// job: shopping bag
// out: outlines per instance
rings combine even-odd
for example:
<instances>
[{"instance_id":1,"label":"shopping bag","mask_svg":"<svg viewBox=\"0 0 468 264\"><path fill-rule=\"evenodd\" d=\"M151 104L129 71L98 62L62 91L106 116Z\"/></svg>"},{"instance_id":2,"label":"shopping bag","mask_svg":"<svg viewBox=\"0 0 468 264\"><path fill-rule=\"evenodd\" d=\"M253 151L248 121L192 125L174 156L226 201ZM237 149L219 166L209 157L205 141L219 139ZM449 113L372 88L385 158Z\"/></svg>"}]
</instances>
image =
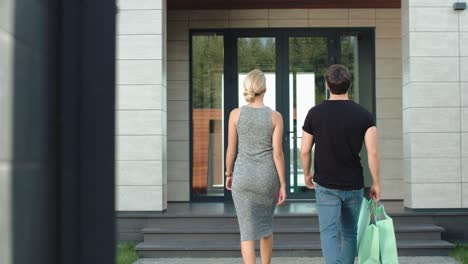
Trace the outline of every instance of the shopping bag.
<instances>
[{"instance_id":1,"label":"shopping bag","mask_svg":"<svg viewBox=\"0 0 468 264\"><path fill-rule=\"evenodd\" d=\"M358 229L357 240L358 254L359 264L379 264L380 262L379 232L379 231L375 223L375 210L376 206L374 201L363 198L361 205L360 213L358 221Z\"/></svg>"},{"instance_id":2,"label":"shopping bag","mask_svg":"<svg viewBox=\"0 0 468 264\"><path fill-rule=\"evenodd\" d=\"M357 236L357 245L358 249L361 242L362 238L366 229L369 225L370 221L370 216L372 203L373 201L372 200L368 200L364 197L362 200L359 217L358 219Z\"/></svg>"},{"instance_id":3,"label":"shopping bag","mask_svg":"<svg viewBox=\"0 0 468 264\"><path fill-rule=\"evenodd\" d=\"M379 235L379 231L376 225L372 223L366 227L365 231L364 231L361 243L358 249L358 256L359 264L379 264L380 262Z\"/></svg>"},{"instance_id":4,"label":"shopping bag","mask_svg":"<svg viewBox=\"0 0 468 264\"><path fill-rule=\"evenodd\" d=\"M396 241L394 228L393 221L386 213L383 204L375 208L375 212L376 226L378 230L379 238L380 259L382 264L398 264L398 258Z\"/></svg>"}]
</instances>

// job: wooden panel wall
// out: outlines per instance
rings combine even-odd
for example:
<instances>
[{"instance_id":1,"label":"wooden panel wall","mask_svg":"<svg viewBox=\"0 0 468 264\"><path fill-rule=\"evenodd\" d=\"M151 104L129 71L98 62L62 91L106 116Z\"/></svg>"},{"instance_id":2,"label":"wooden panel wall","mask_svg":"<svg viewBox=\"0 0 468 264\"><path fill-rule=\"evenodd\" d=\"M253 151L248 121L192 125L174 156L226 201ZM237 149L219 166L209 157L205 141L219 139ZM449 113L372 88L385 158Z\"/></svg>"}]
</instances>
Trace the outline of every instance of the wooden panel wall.
<instances>
[{"instance_id":1,"label":"wooden panel wall","mask_svg":"<svg viewBox=\"0 0 468 264\"><path fill-rule=\"evenodd\" d=\"M208 185L208 177L209 173L208 170L210 131L210 120L216 120L221 121L223 114L221 109L193 109L193 154L193 181L192 186L194 191L198 193L206 193ZM211 143L214 144L214 166L213 170L221 173L214 176L214 184L222 184L224 175L222 170L223 166L222 153L224 151L224 147L222 144L222 127L220 122L216 122L219 123L214 127L215 141Z\"/></svg>"}]
</instances>

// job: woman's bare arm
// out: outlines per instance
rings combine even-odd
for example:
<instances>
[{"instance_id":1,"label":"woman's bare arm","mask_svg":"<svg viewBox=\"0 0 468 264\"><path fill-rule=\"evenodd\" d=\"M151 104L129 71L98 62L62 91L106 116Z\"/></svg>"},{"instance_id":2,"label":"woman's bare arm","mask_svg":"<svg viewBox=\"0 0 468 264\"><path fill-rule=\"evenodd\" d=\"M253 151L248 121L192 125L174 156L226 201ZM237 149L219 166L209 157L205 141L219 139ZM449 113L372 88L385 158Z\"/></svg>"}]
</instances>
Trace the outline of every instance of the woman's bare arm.
<instances>
[{"instance_id":1,"label":"woman's bare arm","mask_svg":"<svg viewBox=\"0 0 468 264\"><path fill-rule=\"evenodd\" d=\"M237 124L239 117L240 110L237 108L232 110L230 114L229 120L228 131L228 145L226 153L226 173L227 178L226 185L227 189L231 189L233 168L237 150Z\"/></svg>"},{"instance_id":2,"label":"woman's bare arm","mask_svg":"<svg viewBox=\"0 0 468 264\"><path fill-rule=\"evenodd\" d=\"M273 149L273 156L275 165L278 175L280 183L280 188L278 198L278 205L282 205L286 200L286 192L285 173L285 169L283 149L282 141L283 137L283 122L282 115L278 112L272 112L272 121L274 128L272 141Z\"/></svg>"}]
</instances>

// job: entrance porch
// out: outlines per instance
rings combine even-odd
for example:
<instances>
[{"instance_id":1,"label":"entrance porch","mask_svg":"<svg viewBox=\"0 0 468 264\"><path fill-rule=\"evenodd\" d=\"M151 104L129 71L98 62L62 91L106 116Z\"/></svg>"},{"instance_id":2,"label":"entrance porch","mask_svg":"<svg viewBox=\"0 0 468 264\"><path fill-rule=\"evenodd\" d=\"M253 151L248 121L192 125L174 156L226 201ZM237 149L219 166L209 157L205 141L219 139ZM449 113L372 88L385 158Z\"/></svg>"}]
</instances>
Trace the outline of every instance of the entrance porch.
<instances>
[{"instance_id":1,"label":"entrance porch","mask_svg":"<svg viewBox=\"0 0 468 264\"><path fill-rule=\"evenodd\" d=\"M119 241L133 241L138 243L137 248L140 257L239 257L239 231L234 207L232 203L193 203L183 202L179 203L169 202L166 212L118 212L118 221ZM397 239L398 248L400 256L446 256L453 245L449 242L468 240L468 211L463 209L441 210L413 210L404 208L402 201L385 201L386 212L393 218ZM275 256L293 256L310 257L321 256L318 221L315 203L296 201L277 208L274 221L274 234L275 238L274 251Z\"/></svg>"}]
</instances>

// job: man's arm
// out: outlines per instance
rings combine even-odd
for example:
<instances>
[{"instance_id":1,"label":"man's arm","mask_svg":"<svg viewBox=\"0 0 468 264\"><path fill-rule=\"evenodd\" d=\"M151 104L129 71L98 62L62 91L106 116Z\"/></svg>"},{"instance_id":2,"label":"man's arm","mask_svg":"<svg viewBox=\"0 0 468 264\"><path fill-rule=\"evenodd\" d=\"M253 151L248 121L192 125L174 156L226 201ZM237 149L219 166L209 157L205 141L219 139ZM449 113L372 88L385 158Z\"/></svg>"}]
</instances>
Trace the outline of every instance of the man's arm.
<instances>
[{"instance_id":1,"label":"man's arm","mask_svg":"<svg viewBox=\"0 0 468 264\"><path fill-rule=\"evenodd\" d=\"M381 196L380 175L380 161L377 140L377 129L374 125L366 130L365 139L365 145L367 150L368 156L368 163L373 182L371 187L370 194L371 198L376 201L380 200Z\"/></svg>"},{"instance_id":2,"label":"man's arm","mask_svg":"<svg viewBox=\"0 0 468 264\"><path fill-rule=\"evenodd\" d=\"M311 169L311 152L314 141L313 135L310 134L304 131L303 131L301 143L301 158L304 175L304 178L306 186L310 189L314 189L315 187L312 181L313 180L313 176L310 171Z\"/></svg>"}]
</instances>

